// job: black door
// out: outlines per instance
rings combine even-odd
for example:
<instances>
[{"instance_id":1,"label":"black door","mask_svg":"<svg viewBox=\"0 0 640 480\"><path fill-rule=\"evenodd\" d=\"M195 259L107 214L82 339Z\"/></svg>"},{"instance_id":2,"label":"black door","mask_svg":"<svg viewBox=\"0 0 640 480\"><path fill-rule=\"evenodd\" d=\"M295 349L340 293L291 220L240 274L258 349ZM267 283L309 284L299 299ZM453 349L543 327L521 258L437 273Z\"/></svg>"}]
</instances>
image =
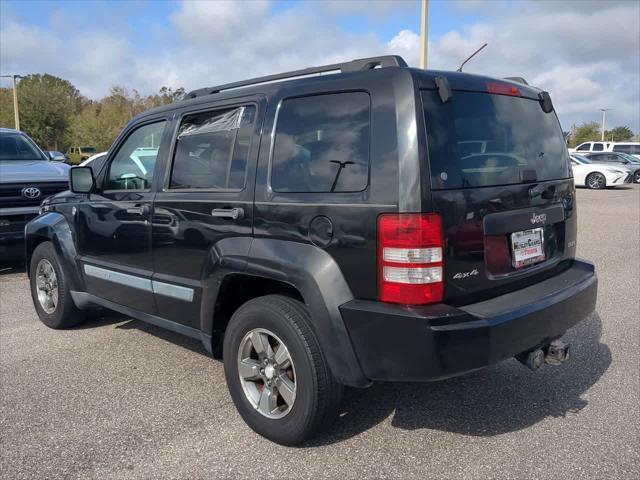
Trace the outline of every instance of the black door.
<instances>
[{"instance_id":1,"label":"black door","mask_svg":"<svg viewBox=\"0 0 640 480\"><path fill-rule=\"evenodd\" d=\"M161 143L166 124L164 118L131 129L118 145L107 161L101 172L94 172L98 175L96 191L88 196L86 201L79 205L76 215L78 251L88 292L112 302L149 313L156 312L151 283L152 268L151 241L151 212L154 193L152 187L156 160L162 153Z\"/></svg>"},{"instance_id":2,"label":"black door","mask_svg":"<svg viewBox=\"0 0 640 480\"><path fill-rule=\"evenodd\" d=\"M241 101L183 113L176 121L177 130L171 150L164 187L155 197L153 223L153 256L154 272L153 283L158 310L162 317L199 329L201 315L211 315L202 311L201 305L210 305L217 292L216 275L220 273L221 259L231 249L240 254L247 254L252 233L253 201L253 187L259 138L259 123L264 105L261 99L253 97Z\"/></svg>"}]
</instances>

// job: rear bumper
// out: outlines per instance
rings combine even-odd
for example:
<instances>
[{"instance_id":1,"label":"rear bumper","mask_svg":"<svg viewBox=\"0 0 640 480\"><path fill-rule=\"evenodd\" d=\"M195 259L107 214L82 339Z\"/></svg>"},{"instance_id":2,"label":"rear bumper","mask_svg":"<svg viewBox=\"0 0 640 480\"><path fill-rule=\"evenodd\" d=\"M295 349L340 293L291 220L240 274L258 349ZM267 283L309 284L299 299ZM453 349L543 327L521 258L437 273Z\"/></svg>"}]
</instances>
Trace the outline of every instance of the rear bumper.
<instances>
[{"instance_id":1,"label":"rear bumper","mask_svg":"<svg viewBox=\"0 0 640 480\"><path fill-rule=\"evenodd\" d=\"M487 301L456 308L441 304L411 307L371 301L354 300L340 307L342 315L364 373L371 380L416 381L429 381L455 376L485 367L535 347L541 346L560 336L594 310L597 293L597 279L593 264L576 259L569 269L551 278L528 287Z\"/></svg>"}]
</instances>

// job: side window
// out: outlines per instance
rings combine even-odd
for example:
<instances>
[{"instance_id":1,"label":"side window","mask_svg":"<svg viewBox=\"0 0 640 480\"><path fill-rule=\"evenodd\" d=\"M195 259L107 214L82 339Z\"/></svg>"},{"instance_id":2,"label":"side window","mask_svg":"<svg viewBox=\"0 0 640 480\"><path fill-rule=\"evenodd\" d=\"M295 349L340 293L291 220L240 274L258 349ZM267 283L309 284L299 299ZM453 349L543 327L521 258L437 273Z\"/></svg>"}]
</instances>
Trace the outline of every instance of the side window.
<instances>
[{"instance_id":1,"label":"side window","mask_svg":"<svg viewBox=\"0 0 640 480\"><path fill-rule=\"evenodd\" d=\"M170 189L222 189L240 190L244 188L249 150L256 110L255 106L243 106L230 109L189 115L183 119L177 138L170 182Z\"/></svg>"},{"instance_id":2,"label":"side window","mask_svg":"<svg viewBox=\"0 0 640 480\"><path fill-rule=\"evenodd\" d=\"M589 151L590 143L584 143L577 147L576 151Z\"/></svg>"},{"instance_id":3,"label":"side window","mask_svg":"<svg viewBox=\"0 0 640 480\"><path fill-rule=\"evenodd\" d=\"M166 120L145 125L133 131L117 151L109 167L109 172L105 181L105 189L112 190L145 190L150 188L161 138L166 125Z\"/></svg>"},{"instance_id":4,"label":"side window","mask_svg":"<svg viewBox=\"0 0 640 480\"><path fill-rule=\"evenodd\" d=\"M363 92L327 94L284 100L279 111L275 133L271 179L273 189L278 192L355 192L364 190L368 183L370 131L370 99L368 94Z\"/></svg>"},{"instance_id":5,"label":"side window","mask_svg":"<svg viewBox=\"0 0 640 480\"><path fill-rule=\"evenodd\" d=\"M603 145L602 143L594 143L593 146L593 151L602 151L604 150Z\"/></svg>"},{"instance_id":6,"label":"side window","mask_svg":"<svg viewBox=\"0 0 640 480\"><path fill-rule=\"evenodd\" d=\"M613 150L614 152L631 153L631 146L629 145L614 145Z\"/></svg>"}]
</instances>

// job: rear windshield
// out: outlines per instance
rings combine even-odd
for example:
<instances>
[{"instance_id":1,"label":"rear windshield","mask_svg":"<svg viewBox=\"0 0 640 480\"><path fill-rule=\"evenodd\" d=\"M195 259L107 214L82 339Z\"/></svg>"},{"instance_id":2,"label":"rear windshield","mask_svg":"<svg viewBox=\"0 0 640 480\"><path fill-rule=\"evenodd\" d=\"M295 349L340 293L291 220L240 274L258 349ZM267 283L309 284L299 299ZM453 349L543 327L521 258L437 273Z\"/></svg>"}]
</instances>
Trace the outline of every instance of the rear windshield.
<instances>
[{"instance_id":1,"label":"rear windshield","mask_svg":"<svg viewBox=\"0 0 640 480\"><path fill-rule=\"evenodd\" d=\"M544 113L538 101L520 97L474 92L455 91L447 103L443 103L435 90L422 91L423 106L426 124L431 172L431 188L436 189L452 189L517 184L526 182L570 178L568 154L560 126L555 113Z\"/></svg>"},{"instance_id":2,"label":"rear windshield","mask_svg":"<svg viewBox=\"0 0 640 480\"><path fill-rule=\"evenodd\" d=\"M82 153L89 153L93 154L97 153L97 151L96 147L80 147Z\"/></svg>"}]
</instances>

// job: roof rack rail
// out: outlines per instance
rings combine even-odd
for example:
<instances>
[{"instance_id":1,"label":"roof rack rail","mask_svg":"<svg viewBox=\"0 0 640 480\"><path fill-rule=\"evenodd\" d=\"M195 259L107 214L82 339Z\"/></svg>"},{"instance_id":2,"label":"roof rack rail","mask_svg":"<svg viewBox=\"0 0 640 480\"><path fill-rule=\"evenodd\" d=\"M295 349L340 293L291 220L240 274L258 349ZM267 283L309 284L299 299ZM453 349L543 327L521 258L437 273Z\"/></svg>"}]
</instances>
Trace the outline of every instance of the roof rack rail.
<instances>
[{"instance_id":1,"label":"roof rack rail","mask_svg":"<svg viewBox=\"0 0 640 480\"><path fill-rule=\"evenodd\" d=\"M282 80L321 74L327 72L338 71L341 73L353 72L388 67L407 67L408 65L402 57L395 55L382 56L358 59L347 62L307 68L283 73L265 76L242 81L235 82L213 87L203 88L191 91L184 96L184 100L217 93L223 91L247 86L273 82Z\"/></svg>"}]
</instances>

